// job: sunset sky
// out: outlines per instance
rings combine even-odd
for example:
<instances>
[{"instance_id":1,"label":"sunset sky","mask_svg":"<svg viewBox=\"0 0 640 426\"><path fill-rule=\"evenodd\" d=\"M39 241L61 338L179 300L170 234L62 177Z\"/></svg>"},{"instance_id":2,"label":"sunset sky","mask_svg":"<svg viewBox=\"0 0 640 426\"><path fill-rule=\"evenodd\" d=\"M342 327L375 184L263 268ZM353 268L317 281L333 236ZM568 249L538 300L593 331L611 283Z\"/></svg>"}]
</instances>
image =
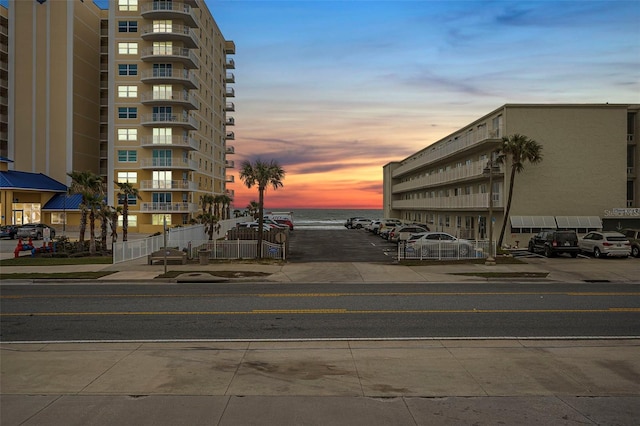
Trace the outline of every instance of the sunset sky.
<instances>
[{"instance_id":1,"label":"sunset sky","mask_svg":"<svg viewBox=\"0 0 640 426\"><path fill-rule=\"evenodd\" d=\"M400 160L506 103L640 103L640 1L634 1L320 1L283 1L207 0L208 6L226 38L236 43L235 95L235 156L235 183L228 186L235 191L235 208L243 208L258 196L255 188L247 189L237 176L243 160L277 160L286 172L283 189L268 190L265 203L268 208L382 208L382 165Z\"/></svg>"}]
</instances>

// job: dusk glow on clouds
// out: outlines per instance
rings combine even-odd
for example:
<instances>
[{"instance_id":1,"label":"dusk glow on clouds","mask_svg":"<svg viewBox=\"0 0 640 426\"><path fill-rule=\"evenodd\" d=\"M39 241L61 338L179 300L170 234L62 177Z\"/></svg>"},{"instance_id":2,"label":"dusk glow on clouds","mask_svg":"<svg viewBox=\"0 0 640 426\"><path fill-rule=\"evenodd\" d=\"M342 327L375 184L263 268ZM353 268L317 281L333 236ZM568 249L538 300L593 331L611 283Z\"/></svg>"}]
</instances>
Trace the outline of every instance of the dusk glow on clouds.
<instances>
[{"instance_id":1,"label":"dusk glow on clouds","mask_svg":"<svg viewBox=\"0 0 640 426\"><path fill-rule=\"evenodd\" d=\"M257 189L247 189L237 176L243 160L276 160L286 171L283 188L267 190L265 203L268 208L382 208L382 165L402 159L506 103L640 103L640 2L634 1L302 1L205 0L225 37L236 44L235 94L235 141L229 141L234 146L235 182L227 187L235 191L235 208L243 208L252 200L257 200Z\"/></svg>"}]
</instances>

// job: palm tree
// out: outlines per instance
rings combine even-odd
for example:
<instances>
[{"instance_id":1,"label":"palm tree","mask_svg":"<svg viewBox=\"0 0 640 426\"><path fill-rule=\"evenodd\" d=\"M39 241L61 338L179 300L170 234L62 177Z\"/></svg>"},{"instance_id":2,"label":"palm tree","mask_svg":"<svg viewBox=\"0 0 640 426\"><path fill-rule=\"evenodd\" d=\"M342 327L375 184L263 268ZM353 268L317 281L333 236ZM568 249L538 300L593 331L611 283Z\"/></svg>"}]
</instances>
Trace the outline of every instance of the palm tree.
<instances>
[{"instance_id":1,"label":"palm tree","mask_svg":"<svg viewBox=\"0 0 640 426\"><path fill-rule=\"evenodd\" d=\"M130 197L134 197L141 200L138 189L134 187L131 183L127 182L119 182L115 181L115 183L118 187L118 197L122 199L123 232L123 242L128 240L128 209L129 205L128 202Z\"/></svg>"},{"instance_id":2,"label":"palm tree","mask_svg":"<svg viewBox=\"0 0 640 426\"><path fill-rule=\"evenodd\" d=\"M79 207L81 211L80 227L79 232L79 241L81 244L84 240L84 235L86 230L88 210L88 198L94 195L104 195L105 192L102 180L99 176L89 171L75 171L66 174L72 179L71 185L68 190L69 195L78 194L82 197Z\"/></svg>"},{"instance_id":3,"label":"palm tree","mask_svg":"<svg viewBox=\"0 0 640 426\"><path fill-rule=\"evenodd\" d=\"M222 220L227 219L229 219L230 215L229 208L232 201L231 197L225 194L219 196L219 200L222 207L221 212L221 218Z\"/></svg>"},{"instance_id":4,"label":"palm tree","mask_svg":"<svg viewBox=\"0 0 640 426\"><path fill-rule=\"evenodd\" d=\"M96 251L95 230L95 224L96 214L101 208L104 203L103 195L95 194L87 197L85 206L88 210L90 235L89 246L89 251L91 255L95 255Z\"/></svg>"},{"instance_id":5,"label":"palm tree","mask_svg":"<svg viewBox=\"0 0 640 426\"><path fill-rule=\"evenodd\" d=\"M506 208L502 226L498 242L498 247L502 247L506 227L509 217L511 206L515 175L523 171L525 162L536 164L542 161L542 146L534 140L530 139L526 136L518 134L514 134L510 136L502 138L502 144L498 150L497 162L503 164L510 163L511 167L509 189Z\"/></svg>"},{"instance_id":6,"label":"palm tree","mask_svg":"<svg viewBox=\"0 0 640 426\"><path fill-rule=\"evenodd\" d=\"M217 207L216 198L211 194L206 194L201 197L202 209L203 213L200 215L198 217L205 226L205 232L209 235L209 240L213 240L213 232L216 228L217 220L218 222Z\"/></svg>"},{"instance_id":7,"label":"palm tree","mask_svg":"<svg viewBox=\"0 0 640 426\"><path fill-rule=\"evenodd\" d=\"M283 186L282 181L285 175L284 169L273 159L268 163L258 159L253 163L246 161L243 162L240 170L239 177L245 184L249 188L257 185L259 194L258 209L258 258L262 258L262 240L264 213L264 194L268 186L272 186L274 191Z\"/></svg>"},{"instance_id":8,"label":"palm tree","mask_svg":"<svg viewBox=\"0 0 640 426\"><path fill-rule=\"evenodd\" d=\"M259 207L258 203L254 200L252 200L246 207L247 210L250 215L255 219L257 215L259 208Z\"/></svg>"}]
</instances>

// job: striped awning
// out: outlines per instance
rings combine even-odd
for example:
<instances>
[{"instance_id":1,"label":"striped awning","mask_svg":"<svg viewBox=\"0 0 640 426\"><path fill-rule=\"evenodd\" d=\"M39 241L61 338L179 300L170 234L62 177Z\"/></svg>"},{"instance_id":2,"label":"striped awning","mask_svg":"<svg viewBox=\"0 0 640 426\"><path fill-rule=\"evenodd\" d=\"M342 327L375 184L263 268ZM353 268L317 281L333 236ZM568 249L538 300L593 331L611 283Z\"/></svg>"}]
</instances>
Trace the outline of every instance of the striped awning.
<instances>
[{"instance_id":1,"label":"striped awning","mask_svg":"<svg viewBox=\"0 0 640 426\"><path fill-rule=\"evenodd\" d=\"M555 218L552 216L510 216L511 228L549 228L554 229L557 227Z\"/></svg>"}]
</instances>

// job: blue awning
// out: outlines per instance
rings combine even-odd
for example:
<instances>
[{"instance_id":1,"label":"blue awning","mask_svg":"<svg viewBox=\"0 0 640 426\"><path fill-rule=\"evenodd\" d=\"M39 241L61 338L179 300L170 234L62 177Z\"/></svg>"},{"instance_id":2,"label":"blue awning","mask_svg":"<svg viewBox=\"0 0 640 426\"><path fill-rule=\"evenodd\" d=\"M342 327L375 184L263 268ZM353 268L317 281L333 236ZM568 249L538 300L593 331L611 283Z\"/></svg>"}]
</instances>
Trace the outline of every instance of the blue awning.
<instances>
[{"instance_id":1,"label":"blue awning","mask_svg":"<svg viewBox=\"0 0 640 426\"><path fill-rule=\"evenodd\" d=\"M24 191L36 191L59 192L67 193L67 186L41 173L34 173L18 171L0 171L0 189L6 190L10 189Z\"/></svg>"},{"instance_id":2,"label":"blue awning","mask_svg":"<svg viewBox=\"0 0 640 426\"><path fill-rule=\"evenodd\" d=\"M70 195L66 194L57 194L51 199L42 207L42 211L73 211L71 210L80 211L79 206L82 202L82 198L81 194L76 194Z\"/></svg>"}]
</instances>

